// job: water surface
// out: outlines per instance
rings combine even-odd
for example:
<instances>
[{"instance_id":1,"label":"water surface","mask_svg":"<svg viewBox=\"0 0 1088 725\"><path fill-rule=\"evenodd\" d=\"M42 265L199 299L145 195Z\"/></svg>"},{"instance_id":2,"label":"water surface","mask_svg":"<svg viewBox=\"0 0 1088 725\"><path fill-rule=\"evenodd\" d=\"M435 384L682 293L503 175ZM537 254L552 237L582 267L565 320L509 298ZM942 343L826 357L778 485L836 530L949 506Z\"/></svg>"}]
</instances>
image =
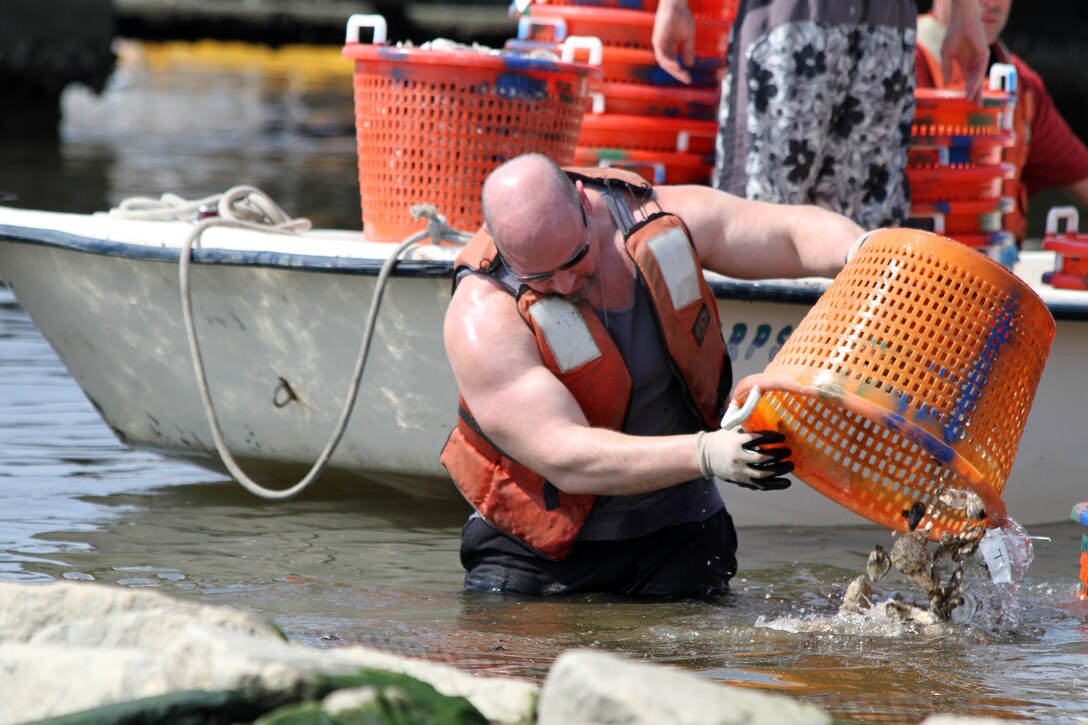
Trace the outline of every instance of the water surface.
<instances>
[{"instance_id":1,"label":"water surface","mask_svg":"<svg viewBox=\"0 0 1088 725\"><path fill-rule=\"evenodd\" d=\"M457 544L466 509L456 505L439 507L320 486L291 502L265 503L215 474L126 448L115 439L9 292L0 287L0 578L32 582L74 580L153 588L182 598L254 611L275 621L292 639L325 648L359 643L451 663L470 670L540 680L560 651L587 646L680 667L717 681L785 692L845 718L868 722L917 722L932 711L1051 723L1088 722L1088 608L1075 602L1081 527L1071 522L1033 529L1036 557L1020 589L1014 624L995 628L962 626L931 633L875 621L834 618L848 579L862 571L871 546L892 541L883 529L741 529L740 571L732 595L716 601L640 602L604 596L538 600L461 593ZM196 198L245 182L262 188L293 214L310 216L318 225L359 229L359 207L351 119L350 70L332 49L273 51L222 46L126 46L113 84L101 98L75 89L65 98L65 121L59 141L0 140L0 189L17 192L22 206L65 211L104 209L129 196L173 192ZM903 579L889 578L879 594L918 596Z\"/></svg>"}]
</instances>

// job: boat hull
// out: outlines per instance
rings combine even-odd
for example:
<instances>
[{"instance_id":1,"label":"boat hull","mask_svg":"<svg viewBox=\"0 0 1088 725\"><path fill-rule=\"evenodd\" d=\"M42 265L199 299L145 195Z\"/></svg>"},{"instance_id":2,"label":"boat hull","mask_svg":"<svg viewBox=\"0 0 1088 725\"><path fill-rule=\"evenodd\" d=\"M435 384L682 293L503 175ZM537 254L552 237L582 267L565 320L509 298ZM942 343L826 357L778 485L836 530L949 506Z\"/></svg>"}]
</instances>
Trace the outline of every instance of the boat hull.
<instances>
[{"instance_id":1,"label":"boat hull","mask_svg":"<svg viewBox=\"0 0 1088 725\"><path fill-rule=\"evenodd\" d=\"M190 282L193 313L211 394L227 444L245 469L268 486L288 486L302 477L326 445L344 404L383 257L393 246L345 242L343 234L284 241L281 235L215 230L194 253ZM179 246L191 227L185 224L108 222L95 217L0 210L0 275L120 441L223 472L199 394L183 321L178 275ZM452 268L449 251L399 263L385 290L360 389L346 433L318 485L372 486L423 499L460 501L437 458L454 422L458 396L442 343L442 322L450 295ZM1065 520L1072 504L1084 498L1088 466L1075 452L1086 442L1079 423L1088 389L1078 384L1081 362L1088 357L1088 296L1059 298L1057 334L1004 496L1011 516L1026 525ZM711 276L737 379L762 371L826 286L827 280L744 282ZM723 495L739 526L820 526L864 524L865 520L799 482L783 493L754 493L723 483ZM214 247L212 237L233 243L234 247Z\"/></svg>"}]
</instances>

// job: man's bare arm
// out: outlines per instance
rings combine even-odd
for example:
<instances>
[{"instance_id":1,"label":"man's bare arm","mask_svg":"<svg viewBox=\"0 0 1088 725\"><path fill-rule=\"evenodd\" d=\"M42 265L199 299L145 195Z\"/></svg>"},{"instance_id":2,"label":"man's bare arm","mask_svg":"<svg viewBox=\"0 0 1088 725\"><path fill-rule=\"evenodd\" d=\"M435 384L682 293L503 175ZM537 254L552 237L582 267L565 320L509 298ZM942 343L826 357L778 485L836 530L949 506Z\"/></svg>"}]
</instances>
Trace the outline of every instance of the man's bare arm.
<instances>
[{"instance_id":1,"label":"man's bare arm","mask_svg":"<svg viewBox=\"0 0 1088 725\"><path fill-rule=\"evenodd\" d=\"M447 351L460 391L477 421L495 445L566 492L617 495L659 490L700 476L694 435L651 437L632 436L589 425L572 394L542 363L533 335L518 314L508 295L488 280L470 278L461 282L446 318L445 335Z\"/></svg>"},{"instance_id":2,"label":"man's bare arm","mask_svg":"<svg viewBox=\"0 0 1088 725\"><path fill-rule=\"evenodd\" d=\"M833 277L842 267L847 251L864 230L846 217L817 207L773 204L742 199L707 186L658 187L657 196L662 209L678 214L687 224L705 268L719 273L745 279L790 278L809 276Z\"/></svg>"}]
</instances>

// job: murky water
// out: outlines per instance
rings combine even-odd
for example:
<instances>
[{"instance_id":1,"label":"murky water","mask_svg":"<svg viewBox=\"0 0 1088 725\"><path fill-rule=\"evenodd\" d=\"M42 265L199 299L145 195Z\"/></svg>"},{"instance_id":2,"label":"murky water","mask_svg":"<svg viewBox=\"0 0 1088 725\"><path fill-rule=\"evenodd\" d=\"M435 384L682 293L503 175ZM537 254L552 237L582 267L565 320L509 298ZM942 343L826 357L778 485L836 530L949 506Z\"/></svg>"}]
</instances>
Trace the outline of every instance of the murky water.
<instances>
[{"instance_id":1,"label":"murky water","mask_svg":"<svg viewBox=\"0 0 1088 725\"><path fill-rule=\"evenodd\" d=\"M113 437L8 291L0 287L0 578L32 582L71 579L159 589L175 596L251 610L275 620L293 639L324 647L361 643L456 664L469 669L540 680L555 657L566 648L588 646L685 668L713 680L785 692L845 718L867 722L916 722L932 711L1052 723L1088 722L1088 606L1074 602L1081 528L1072 522L1034 529L1036 557L1020 590L1019 624L996 631L964 626L934 634L862 619L833 619L844 587L863 567L871 546L892 540L882 529L741 529L741 572L732 595L716 602L639 602L602 596L536 600L461 593L457 541L465 511L317 487L298 500L274 504L259 500L213 474L125 448ZM69 93L61 142L42 144L0 139L0 189L17 192L24 207L81 211L105 208L128 196L175 192L196 198L243 182L261 187L293 214L308 215L321 225L358 228L358 203L351 122L350 69L340 63L335 49L281 52L210 49L130 49L111 89L100 99L79 92ZM881 594L917 595L902 579L889 579Z\"/></svg>"}]
</instances>

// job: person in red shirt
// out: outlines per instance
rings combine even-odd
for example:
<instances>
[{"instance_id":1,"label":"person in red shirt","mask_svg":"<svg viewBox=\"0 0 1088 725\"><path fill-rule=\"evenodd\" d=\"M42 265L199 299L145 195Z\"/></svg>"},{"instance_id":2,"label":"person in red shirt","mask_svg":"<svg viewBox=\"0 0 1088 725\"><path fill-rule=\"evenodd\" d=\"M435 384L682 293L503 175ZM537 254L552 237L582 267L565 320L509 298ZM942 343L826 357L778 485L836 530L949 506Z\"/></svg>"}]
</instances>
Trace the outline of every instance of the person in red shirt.
<instances>
[{"instance_id":1,"label":"person in red shirt","mask_svg":"<svg viewBox=\"0 0 1088 725\"><path fill-rule=\"evenodd\" d=\"M1018 74L1016 117L1017 147L1005 156L1017 166L1016 177L1007 188L1018 204L1018 209L1006 218L1006 228L1022 240L1026 232L1027 201L1030 196L1044 190L1058 188L1065 190L1079 207L1088 210L1088 147L1073 132L1055 105L1040 76L1019 57L1009 51L999 38L1007 22L1012 0L980 0L983 24L990 47L990 63L1013 64ZM934 0L930 14L919 16L915 67L917 87L959 87L963 84L958 69L953 67L947 79L941 69L939 53L949 15L949 0Z\"/></svg>"}]
</instances>

